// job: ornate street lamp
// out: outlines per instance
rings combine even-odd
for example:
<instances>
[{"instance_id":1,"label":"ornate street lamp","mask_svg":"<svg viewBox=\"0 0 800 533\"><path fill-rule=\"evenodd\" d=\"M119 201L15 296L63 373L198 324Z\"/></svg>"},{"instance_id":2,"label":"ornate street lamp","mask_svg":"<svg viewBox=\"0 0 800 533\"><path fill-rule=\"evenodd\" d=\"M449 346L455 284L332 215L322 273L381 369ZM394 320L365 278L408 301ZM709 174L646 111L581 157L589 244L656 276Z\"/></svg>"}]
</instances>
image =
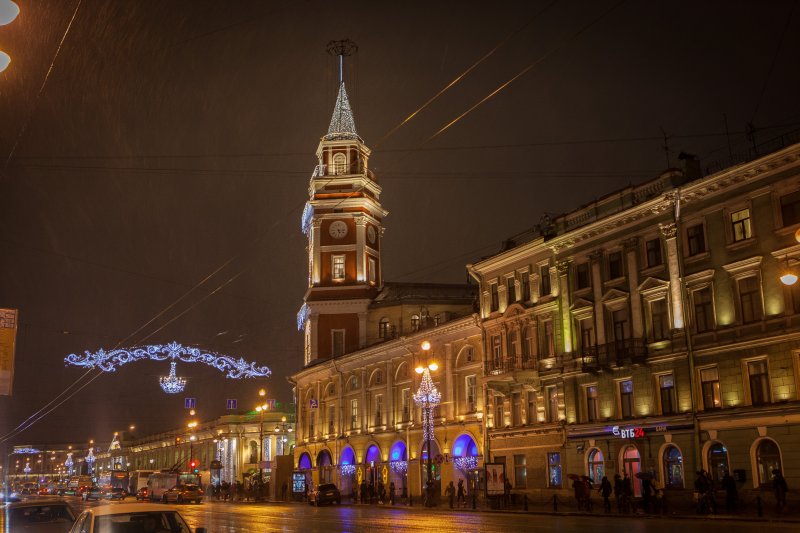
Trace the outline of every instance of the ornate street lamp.
<instances>
[{"instance_id":1,"label":"ornate street lamp","mask_svg":"<svg viewBox=\"0 0 800 533\"><path fill-rule=\"evenodd\" d=\"M274 431L279 437L278 441L281 445L281 451L280 455L287 455L285 448L288 441L287 433L292 433L293 429L291 425L287 423L287 420L285 416L282 416L280 424L276 424Z\"/></svg>"},{"instance_id":2,"label":"ornate street lamp","mask_svg":"<svg viewBox=\"0 0 800 533\"><path fill-rule=\"evenodd\" d=\"M263 426L263 414L267 411L269 406L266 402L255 407L255 409L259 414L260 419L259 430L259 482L263 482L263 469L262 465L264 458L264 449ZM259 396L263 399L266 395L265 389L259 389Z\"/></svg>"},{"instance_id":3,"label":"ornate street lamp","mask_svg":"<svg viewBox=\"0 0 800 533\"><path fill-rule=\"evenodd\" d=\"M427 459L426 503L429 507L434 505L433 496L434 487L432 455L431 450L434 433L433 411L441 400L441 395L433 383L430 372L439 369L436 361L429 361L429 353L431 346L427 340L420 345L425 355L425 365L420 365L414 370L423 376L418 390L413 397L416 404L421 408L423 419L423 437L426 443Z\"/></svg>"}]
</instances>

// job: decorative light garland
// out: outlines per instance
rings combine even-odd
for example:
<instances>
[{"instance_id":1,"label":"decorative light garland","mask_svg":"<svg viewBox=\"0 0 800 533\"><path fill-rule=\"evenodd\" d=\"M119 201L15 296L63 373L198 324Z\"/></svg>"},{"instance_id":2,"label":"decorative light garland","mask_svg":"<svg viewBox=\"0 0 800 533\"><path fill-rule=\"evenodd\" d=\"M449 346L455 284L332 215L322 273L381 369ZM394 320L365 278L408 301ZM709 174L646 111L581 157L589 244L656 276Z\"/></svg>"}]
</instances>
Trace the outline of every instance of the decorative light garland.
<instances>
[{"instance_id":1,"label":"decorative light garland","mask_svg":"<svg viewBox=\"0 0 800 533\"><path fill-rule=\"evenodd\" d=\"M341 474L345 476L350 476L355 474L356 470L356 469L355 465L349 464L344 464L340 465Z\"/></svg>"},{"instance_id":2,"label":"decorative light garland","mask_svg":"<svg viewBox=\"0 0 800 533\"><path fill-rule=\"evenodd\" d=\"M460 470L465 473L476 469L478 465L477 457L473 456L467 456L463 457L455 457L453 460L454 465Z\"/></svg>"},{"instance_id":3,"label":"decorative light garland","mask_svg":"<svg viewBox=\"0 0 800 533\"><path fill-rule=\"evenodd\" d=\"M314 209L310 202L306 202L301 218L301 229L304 235L308 235L311 228L311 224L314 213Z\"/></svg>"},{"instance_id":4,"label":"decorative light garland","mask_svg":"<svg viewBox=\"0 0 800 533\"><path fill-rule=\"evenodd\" d=\"M340 140L345 139L361 140L356 131L353 114L346 91L344 82L342 81L339 90L328 132L323 138L325 140Z\"/></svg>"},{"instance_id":5,"label":"decorative light garland","mask_svg":"<svg viewBox=\"0 0 800 533\"><path fill-rule=\"evenodd\" d=\"M408 466L408 461L403 460L390 461L390 467L393 472L403 475L407 474Z\"/></svg>"},{"instance_id":6,"label":"decorative light garland","mask_svg":"<svg viewBox=\"0 0 800 533\"><path fill-rule=\"evenodd\" d=\"M117 368L129 363L142 360L150 360L161 361L168 360L190 363L202 363L213 367L222 372L227 372L226 377L232 379L260 377L270 377L271 371L265 366L258 367L255 362L247 362L242 358L236 359L230 356L220 354L213 352L205 352L198 348L184 346L174 341L164 345L150 345L139 347L117 349L107 352L102 349L94 353L85 350L84 355L70 354L65 359L65 364L84 367L92 369L97 368L106 372L114 372ZM169 387L178 387L176 382ZM174 368L173 362L171 373Z\"/></svg>"},{"instance_id":7,"label":"decorative light garland","mask_svg":"<svg viewBox=\"0 0 800 533\"><path fill-rule=\"evenodd\" d=\"M26 462L26 464L24 468L23 467L23 471L25 474L29 474L32 470L29 462Z\"/></svg>"},{"instance_id":8,"label":"decorative light garland","mask_svg":"<svg viewBox=\"0 0 800 533\"><path fill-rule=\"evenodd\" d=\"M41 453L41 450L35 448L27 447L15 447L12 453L15 454L36 454Z\"/></svg>"},{"instance_id":9,"label":"decorative light garland","mask_svg":"<svg viewBox=\"0 0 800 533\"><path fill-rule=\"evenodd\" d=\"M436 388L432 380L429 369L425 367L419 389L413 396L414 400L422 410L423 420L423 438L425 442L433 440L434 434L433 414L434 408L441 402L441 394Z\"/></svg>"},{"instance_id":10,"label":"decorative light garland","mask_svg":"<svg viewBox=\"0 0 800 533\"><path fill-rule=\"evenodd\" d=\"M93 450L94 449L90 448L85 460L89 465L93 464L95 462L96 458L94 455Z\"/></svg>"},{"instance_id":11,"label":"decorative light garland","mask_svg":"<svg viewBox=\"0 0 800 533\"><path fill-rule=\"evenodd\" d=\"M172 361L170 364L170 374L166 377L163 376L159 377L159 382L162 389L165 393L172 394L180 393L184 390L186 383L186 379L176 376L176 362Z\"/></svg>"},{"instance_id":12,"label":"decorative light garland","mask_svg":"<svg viewBox=\"0 0 800 533\"><path fill-rule=\"evenodd\" d=\"M74 464L72 456L74 456L73 455L72 451L67 454L67 458L65 461L64 466L68 469L70 474L72 473L72 469Z\"/></svg>"},{"instance_id":13,"label":"decorative light garland","mask_svg":"<svg viewBox=\"0 0 800 533\"><path fill-rule=\"evenodd\" d=\"M310 311L309 307L304 303L301 307L297 314L297 327L298 331L302 331L308 318Z\"/></svg>"}]
</instances>

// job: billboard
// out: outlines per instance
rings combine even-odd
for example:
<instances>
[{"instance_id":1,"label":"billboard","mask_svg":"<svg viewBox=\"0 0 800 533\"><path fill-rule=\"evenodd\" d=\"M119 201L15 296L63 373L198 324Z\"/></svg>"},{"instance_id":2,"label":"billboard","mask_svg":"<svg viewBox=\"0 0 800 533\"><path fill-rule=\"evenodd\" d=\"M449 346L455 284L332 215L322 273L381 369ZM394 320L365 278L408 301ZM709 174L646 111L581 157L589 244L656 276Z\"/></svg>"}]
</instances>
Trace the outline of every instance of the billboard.
<instances>
[{"instance_id":1,"label":"billboard","mask_svg":"<svg viewBox=\"0 0 800 533\"><path fill-rule=\"evenodd\" d=\"M505 490L505 463L485 463L486 491L487 496L498 495L503 495Z\"/></svg>"},{"instance_id":2,"label":"billboard","mask_svg":"<svg viewBox=\"0 0 800 533\"><path fill-rule=\"evenodd\" d=\"M18 324L18 311L15 309L0 309L0 395L11 395L12 390L16 335Z\"/></svg>"}]
</instances>

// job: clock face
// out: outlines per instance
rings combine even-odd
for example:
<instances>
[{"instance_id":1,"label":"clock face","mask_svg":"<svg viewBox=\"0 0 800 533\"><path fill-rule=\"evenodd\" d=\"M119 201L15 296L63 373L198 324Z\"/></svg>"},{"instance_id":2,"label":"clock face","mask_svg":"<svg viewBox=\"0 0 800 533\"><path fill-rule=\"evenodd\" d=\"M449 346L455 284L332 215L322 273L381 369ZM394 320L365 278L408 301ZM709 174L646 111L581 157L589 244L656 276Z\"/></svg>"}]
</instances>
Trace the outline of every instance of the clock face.
<instances>
[{"instance_id":1,"label":"clock face","mask_svg":"<svg viewBox=\"0 0 800 533\"><path fill-rule=\"evenodd\" d=\"M348 232L348 229L346 223L342 221L336 221L331 224L329 228L329 232L332 237L336 239L340 239L346 236Z\"/></svg>"},{"instance_id":2,"label":"clock face","mask_svg":"<svg viewBox=\"0 0 800 533\"><path fill-rule=\"evenodd\" d=\"M374 244L376 239L376 232L374 227L372 226L368 226L367 231L367 236L370 243Z\"/></svg>"}]
</instances>

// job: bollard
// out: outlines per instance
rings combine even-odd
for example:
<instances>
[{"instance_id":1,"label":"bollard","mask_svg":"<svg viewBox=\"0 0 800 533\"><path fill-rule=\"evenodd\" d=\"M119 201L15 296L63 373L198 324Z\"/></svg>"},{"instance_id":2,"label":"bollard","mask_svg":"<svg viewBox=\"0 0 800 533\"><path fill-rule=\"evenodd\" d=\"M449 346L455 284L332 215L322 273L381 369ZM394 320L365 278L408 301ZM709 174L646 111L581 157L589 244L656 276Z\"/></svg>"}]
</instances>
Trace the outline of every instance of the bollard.
<instances>
[{"instance_id":1,"label":"bollard","mask_svg":"<svg viewBox=\"0 0 800 533\"><path fill-rule=\"evenodd\" d=\"M558 512L558 504L557 495L554 494L553 499L553 510L554 512Z\"/></svg>"},{"instance_id":2,"label":"bollard","mask_svg":"<svg viewBox=\"0 0 800 533\"><path fill-rule=\"evenodd\" d=\"M763 515L763 510L762 501L760 495L758 495L756 499L757 509L757 513L758 517L762 517Z\"/></svg>"},{"instance_id":3,"label":"bollard","mask_svg":"<svg viewBox=\"0 0 800 533\"><path fill-rule=\"evenodd\" d=\"M528 498L526 493L524 496L524 511L528 511Z\"/></svg>"}]
</instances>

